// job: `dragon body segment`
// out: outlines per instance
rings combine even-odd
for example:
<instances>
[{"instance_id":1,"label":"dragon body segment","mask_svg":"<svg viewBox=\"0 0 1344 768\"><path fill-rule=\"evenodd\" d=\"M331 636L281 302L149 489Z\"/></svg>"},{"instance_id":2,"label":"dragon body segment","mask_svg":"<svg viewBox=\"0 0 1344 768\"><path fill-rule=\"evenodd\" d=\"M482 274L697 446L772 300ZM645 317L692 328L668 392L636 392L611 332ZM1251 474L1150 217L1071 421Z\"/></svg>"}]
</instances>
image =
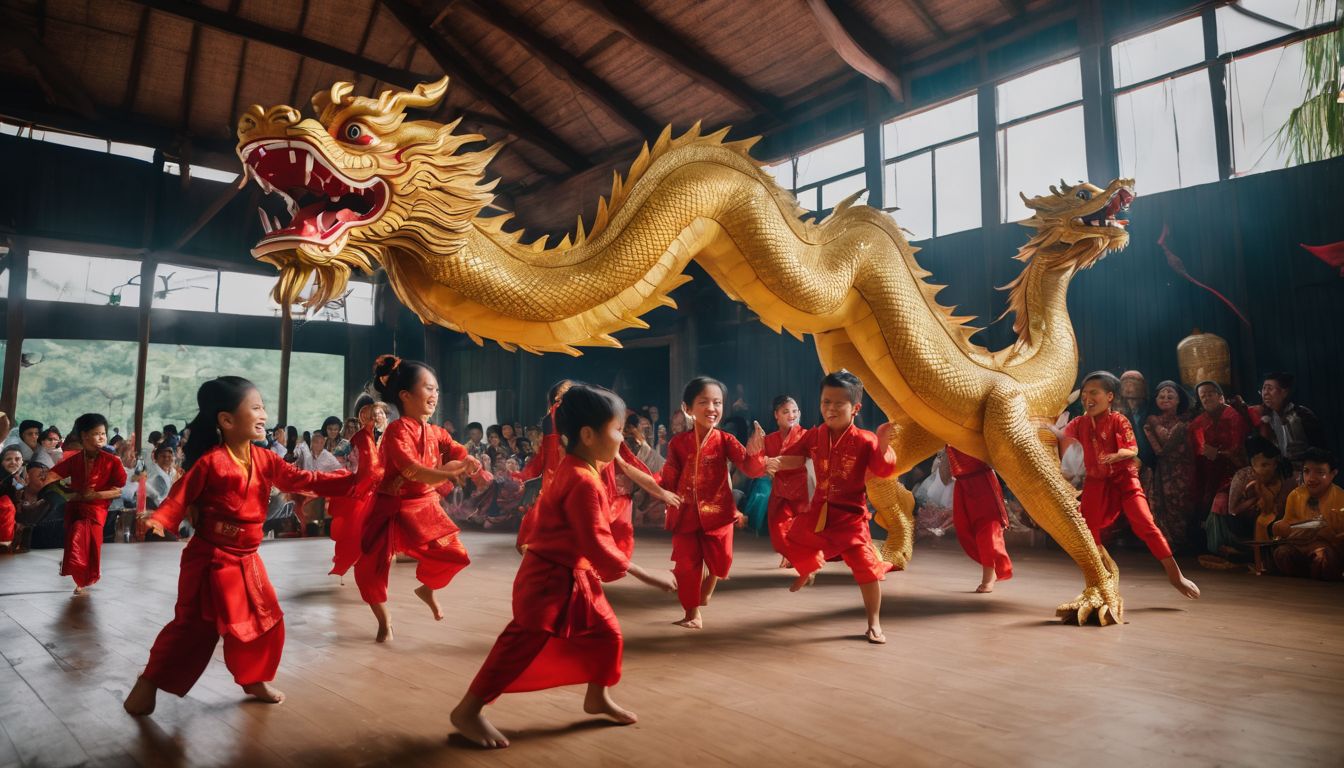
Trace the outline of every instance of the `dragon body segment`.
<instances>
[{"instance_id":1,"label":"dragon body segment","mask_svg":"<svg viewBox=\"0 0 1344 768\"><path fill-rule=\"evenodd\" d=\"M821 223L804 221L796 202L748 153L753 141L724 141L727 129L702 136L698 126L676 139L667 131L639 155L625 179L617 175L590 228L547 249L545 239L528 245L503 228L509 217L482 215L493 196L484 168L498 149L464 150L482 136L453 134L454 124L404 120L406 107L434 105L446 90L447 80L375 99L351 96L349 84L338 83L312 99L319 118L303 119L294 107L251 108L240 118L238 155L265 190L280 193L293 217L288 225L262 217L268 232L252 252L280 269L276 300L319 307L342 291L352 269L384 269L397 296L423 319L514 349L578 354L580 346L620 346L613 332L646 325L639 317L656 306L674 304L668 293L690 279L683 271L695 259L733 299L745 302L772 330L813 335L823 368L853 370L895 426L891 438L903 472L949 443L994 465L1036 521L1078 562L1086 581L1083 595L1059 607L1060 614L1083 621L1094 611L1101 623L1120 620L1122 608L1115 565L1096 546L1077 512L1076 492L1059 473L1057 456L1042 440L1041 426L1062 412L1076 375L1077 351L1065 301L1070 277L1128 241L1123 222L1113 216L1133 198L1132 180L1051 188L1051 194L1027 200L1035 233L1017 255L1026 265L1009 289L1017 341L1005 350L989 351L970 340L976 329L941 304L903 233L889 215L846 199ZM903 568L912 554L914 498L894 478L869 481L870 496L889 535L882 555Z\"/></svg>"}]
</instances>

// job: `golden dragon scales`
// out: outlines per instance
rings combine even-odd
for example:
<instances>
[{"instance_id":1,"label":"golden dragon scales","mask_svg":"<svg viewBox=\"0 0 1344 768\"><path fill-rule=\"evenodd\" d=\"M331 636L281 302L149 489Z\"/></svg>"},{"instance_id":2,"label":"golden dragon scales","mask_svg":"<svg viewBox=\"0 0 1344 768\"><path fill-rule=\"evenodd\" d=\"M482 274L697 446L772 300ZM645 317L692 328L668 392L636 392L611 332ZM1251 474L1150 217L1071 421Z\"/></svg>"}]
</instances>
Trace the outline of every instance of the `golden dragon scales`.
<instances>
[{"instance_id":1,"label":"golden dragon scales","mask_svg":"<svg viewBox=\"0 0 1344 768\"><path fill-rule=\"evenodd\" d=\"M626 180L616 176L610 198L600 201L592 227L547 249L544 239L527 245L501 227L510 217L481 215L493 197L484 169L499 147L469 151L483 136L453 133L457 124L406 119L406 109L437 105L447 88L447 78L406 92L385 91L377 99L355 96L347 82L313 96L317 118L304 118L295 106L250 107L239 119L237 152L247 174L286 202L290 223L262 214L265 235L252 252L281 271L274 297L283 304L322 305L343 291L352 270L384 269L395 295L423 319L513 349L576 354L582 345L620 346L612 332L648 326L639 318L654 307L674 304L667 294L690 279L683 271L695 259L733 299L744 302L772 329L813 335L823 368L853 370L891 421L901 473L949 443L995 466L1033 518L1075 559L1086 579L1083 593L1058 608L1058 616L1083 622L1093 614L1102 625L1122 620L1122 606L1115 564L1095 544L1077 511L1076 490L1062 477L1049 434L1040 428L1063 411L1077 372L1077 349L1065 301L1071 276L1129 241L1124 222L1113 216L1133 198L1133 180L1051 188L1051 194L1023 200L1035 213L1025 224L1036 231L1017 256L1026 266L1008 288L1017 342L992 352L970 341L976 329L942 305L898 225L885 213L846 200L819 224L802 220L797 202L747 152L755 140L725 141L726 129L702 136L698 125L678 138L665 132L635 160ZM869 481L869 495L889 535L882 555L902 568L911 556L913 497L894 478Z\"/></svg>"}]
</instances>

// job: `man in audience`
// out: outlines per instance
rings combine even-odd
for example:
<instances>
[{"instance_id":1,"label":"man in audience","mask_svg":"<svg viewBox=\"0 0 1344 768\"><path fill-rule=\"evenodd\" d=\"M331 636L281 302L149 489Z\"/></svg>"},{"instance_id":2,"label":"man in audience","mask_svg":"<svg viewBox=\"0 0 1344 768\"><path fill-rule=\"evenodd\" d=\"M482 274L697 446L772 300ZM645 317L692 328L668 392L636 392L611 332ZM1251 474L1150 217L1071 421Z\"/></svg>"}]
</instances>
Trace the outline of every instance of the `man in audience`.
<instances>
[{"instance_id":1,"label":"man in audience","mask_svg":"<svg viewBox=\"0 0 1344 768\"><path fill-rule=\"evenodd\" d=\"M1242 414L1227 404L1221 386L1212 380L1197 384L1196 391L1203 410L1189 425L1189 438L1195 455L1197 503L1188 522L1189 530L1198 530L1211 510L1215 496L1227 488L1234 473L1248 463L1245 455L1244 442L1249 432L1249 424Z\"/></svg>"},{"instance_id":2,"label":"man in audience","mask_svg":"<svg viewBox=\"0 0 1344 768\"><path fill-rule=\"evenodd\" d=\"M1275 536L1286 537L1289 541L1274 549L1274 561L1281 574L1324 580L1336 581L1344 577L1344 490L1333 484L1338 472L1338 461L1333 454L1323 449L1311 448L1302 453L1303 483L1288 496L1283 518L1273 525Z\"/></svg>"},{"instance_id":3,"label":"man in audience","mask_svg":"<svg viewBox=\"0 0 1344 768\"><path fill-rule=\"evenodd\" d=\"M627 445L637 458L647 466L650 474L656 475L660 472L666 460L651 446L644 428L650 424L648 418L636 414L632 414L627 417L624 429L624 434Z\"/></svg>"},{"instance_id":4,"label":"man in audience","mask_svg":"<svg viewBox=\"0 0 1344 768\"><path fill-rule=\"evenodd\" d=\"M148 510L156 510L167 496L173 484L180 474L174 463L174 454L173 449L166 446L160 446L153 452L153 461L146 469L146 506Z\"/></svg>"},{"instance_id":5,"label":"man in audience","mask_svg":"<svg viewBox=\"0 0 1344 768\"><path fill-rule=\"evenodd\" d=\"M287 428L283 425L277 424L271 431L267 446L267 448L283 459L288 450L286 445L287 433ZM155 449L157 453L157 445Z\"/></svg>"},{"instance_id":6,"label":"man in audience","mask_svg":"<svg viewBox=\"0 0 1344 768\"><path fill-rule=\"evenodd\" d=\"M1277 444L1281 453L1300 470L1304 453L1311 448L1329 448L1323 428L1317 416L1310 410L1293 402L1294 374L1277 371L1266 376L1261 389L1262 405L1250 406L1248 416L1253 429L1265 438Z\"/></svg>"},{"instance_id":7,"label":"man in audience","mask_svg":"<svg viewBox=\"0 0 1344 768\"><path fill-rule=\"evenodd\" d=\"M482 425L478 422L472 422L467 425L467 441L464 445L468 451L469 455L479 458L485 451L485 446L483 442L484 431Z\"/></svg>"},{"instance_id":8,"label":"man in audience","mask_svg":"<svg viewBox=\"0 0 1344 768\"><path fill-rule=\"evenodd\" d=\"M20 496L20 502L16 520L23 527L22 540L18 542L17 549L27 550L34 541L39 548L59 548L64 545L63 526L60 525L66 500L57 483L49 482L48 472L55 465L45 452L38 452L34 458L28 462L26 484ZM34 528L44 521L51 524L43 527L44 535L35 537Z\"/></svg>"},{"instance_id":9,"label":"man in audience","mask_svg":"<svg viewBox=\"0 0 1344 768\"><path fill-rule=\"evenodd\" d=\"M19 447L25 461L29 461L33 458L34 452L40 448L40 434L42 430L42 423L34 420L23 420L19 427Z\"/></svg>"},{"instance_id":10,"label":"man in audience","mask_svg":"<svg viewBox=\"0 0 1344 768\"><path fill-rule=\"evenodd\" d=\"M63 440L60 431L54 426L49 426L42 432L39 443L39 448L50 456L54 461L58 461L62 454L61 447Z\"/></svg>"}]
</instances>

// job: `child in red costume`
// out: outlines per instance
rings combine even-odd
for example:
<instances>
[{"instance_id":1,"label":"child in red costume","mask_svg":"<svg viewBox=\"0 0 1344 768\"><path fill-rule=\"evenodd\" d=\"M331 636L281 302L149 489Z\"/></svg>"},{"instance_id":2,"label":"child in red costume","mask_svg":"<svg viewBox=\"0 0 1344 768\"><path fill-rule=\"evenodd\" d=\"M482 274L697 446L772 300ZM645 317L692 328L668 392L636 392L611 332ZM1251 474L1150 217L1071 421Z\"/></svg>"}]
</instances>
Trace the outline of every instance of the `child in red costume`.
<instances>
[{"instance_id":1,"label":"child in red costume","mask_svg":"<svg viewBox=\"0 0 1344 768\"><path fill-rule=\"evenodd\" d=\"M682 504L668 507L665 528L673 533L672 555L679 599L686 615L675 624L690 629L701 629L703 624L700 608L708 603L719 579L727 578L731 567L733 527L745 524L745 517L737 511L729 480L728 465L730 461L751 478L764 475L763 431L758 423L745 449L732 435L716 428L722 414L725 389L722 383L707 377L697 377L688 384L683 393L683 410L693 423L692 428L673 437L669 444L667 459L661 474L660 486L679 495Z\"/></svg>"},{"instance_id":2,"label":"child in red costume","mask_svg":"<svg viewBox=\"0 0 1344 768\"><path fill-rule=\"evenodd\" d=\"M550 479L564 457L564 450L555 423L555 412L564 394L574 384L569 379L562 379L551 386L547 395L548 410L545 421L550 430L545 432L536 454L523 468L517 477L522 482L540 477L542 485L532 509L525 510L521 520L515 546L521 554L534 527L535 517L532 513L535 509Z\"/></svg>"},{"instance_id":3,"label":"child in red costume","mask_svg":"<svg viewBox=\"0 0 1344 768\"><path fill-rule=\"evenodd\" d=\"M144 525L161 536L176 530L189 511L196 531L183 551L174 619L161 631L152 648L146 668L125 701L124 708L133 715L149 715L154 709L158 689L183 697L202 674L221 636L224 640L224 661L245 693L269 703L283 702L284 694L269 685L278 667L284 642L283 614L258 552L271 489L334 496L353 492L357 478L345 472L321 473L298 470L271 451L252 442L265 439L266 412L259 393L251 382L231 375L204 382L197 395L200 412L191 423L190 437L184 448L186 473Z\"/></svg>"},{"instance_id":4,"label":"child in red costume","mask_svg":"<svg viewBox=\"0 0 1344 768\"><path fill-rule=\"evenodd\" d=\"M992 468L987 464L948 445L947 458L956 481L953 488L953 519L957 539L968 556L982 566L982 581L976 589L977 594L993 592L995 581L1009 579L1012 575L1012 565L1006 551L1003 532L1008 527L1008 516L1001 485Z\"/></svg>"},{"instance_id":5,"label":"child in red costume","mask_svg":"<svg viewBox=\"0 0 1344 768\"><path fill-rule=\"evenodd\" d=\"M433 369L424 363L383 355L375 361L374 386L384 401L396 406L402 416L389 425L379 448L384 475L362 533L360 557L355 566L355 578L362 597L370 606L378 622L377 643L393 638L386 595L392 559L398 553L406 553L417 561L415 595L428 605L436 621L444 618L434 594L470 563L467 551L458 536L459 530L443 510L439 496L466 474L482 474L485 470L445 429L428 421L438 404L439 386Z\"/></svg>"},{"instance_id":6,"label":"child in red costume","mask_svg":"<svg viewBox=\"0 0 1344 768\"><path fill-rule=\"evenodd\" d=\"M854 422L862 406L863 384L855 375L843 369L826 375L821 386L821 414L824 422L813 428L775 459L777 470L797 469L810 457L816 469L817 482L810 506L795 519L785 540L789 559L800 574L790 589L795 592L812 583L825 560L839 555L850 568L861 590L868 626L865 636L870 643L883 644L887 641L880 626L881 584L892 565L881 560L872 544L865 484L869 474L886 478L896 471L896 456L889 444L891 424L882 424L876 434L859 428Z\"/></svg>"},{"instance_id":7,"label":"child in red costume","mask_svg":"<svg viewBox=\"0 0 1344 768\"><path fill-rule=\"evenodd\" d=\"M355 473L359 484L352 496L329 498L326 506L332 519L330 535L334 542L333 566L328 575L339 575L344 586L344 576L357 561L361 553L361 542L364 524L373 505L376 489L384 476L379 453L381 438L388 426L388 409L385 403L376 402L367 394L360 397L355 408L361 427L350 439L352 448L351 457L356 463Z\"/></svg>"},{"instance_id":8,"label":"child in red costume","mask_svg":"<svg viewBox=\"0 0 1344 768\"><path fill-rule=\"evenodd\" d=\"M615 461L622 439L625 405L609 390L577 384L565 394L557 412L557 427L565 436L568 452L558 465L535 510L534 534L529 540L513 587L513 619L502 632L463 699L451 713L452 724L468 739L487 748L507 747L509 742L482 714L483 708L501 694L587 683L584 710L591 714L603 714L622 724L633 724L638 718L613 702L608 689L620 680L623 642L619 625L600 585L628 574L669 593L676 587L667 577L650 574L629 560L612 536L610 502L598 466Z\"/></svg>"},{"instance_id":9,"label":"child in red costume","mask_svg":"<svg viewBox=\"0 0 1344 768\"><path fill-rule=\"evenodd\" d=\"M767 509L767 527L771 543L776 552L781 555L780 568L792 567L786 554L786 538L796 516L808 506L808 480L806 467L784 470L772 470L768 464L767 471L773 477ZM776 421L777 430L764 437L764 456L772 458L781 456L785 450L803 438L807 431L799 425L800 410L796 401L788 395L780 395L774 399L772 411Z\"/></svg>"},{"instance_id":10,"label":"child in red costume","mask_svg":"<svg viewBox=\"0 0 1344 768\"><path fill-rule=\"evenodd\" d=\"M1120 381L1110 372L1098 371L1084 378L1080 392L1085 414L1073 419L1056 434L1079 441L1083 449L1086 474L1079 509L1099 548L1103 548L1100 536L1123 512L1132 530L1148 547L1152 555L1160 561L1171 584L1186 597L1196 600L1200 594L1198 587L1183 575L1164 536L1156 526L1139 480L1136 458L1138 452L1137 443L1129 419L1111 409Z\"/></svg>"},{"instance_id":11,"label":"child in red costume","mask_svg":"<svg viewBox=\"0 0 1344 768\"><path fill-rule=\"evenodd\" d=\"M74 594L79 595L100 578L100 553L108 507L112 499L119 497L127 479L126 470L117 456L102 450L107 441L107 421L101 414L87 413L76 419L71 435L79 440L81 449L69 454L48 472L49 482L57 482L62 478L70 478L71 495L65 509L65 545L60 574L72 577L75 583Z\"/></svg>"}]
</instances>

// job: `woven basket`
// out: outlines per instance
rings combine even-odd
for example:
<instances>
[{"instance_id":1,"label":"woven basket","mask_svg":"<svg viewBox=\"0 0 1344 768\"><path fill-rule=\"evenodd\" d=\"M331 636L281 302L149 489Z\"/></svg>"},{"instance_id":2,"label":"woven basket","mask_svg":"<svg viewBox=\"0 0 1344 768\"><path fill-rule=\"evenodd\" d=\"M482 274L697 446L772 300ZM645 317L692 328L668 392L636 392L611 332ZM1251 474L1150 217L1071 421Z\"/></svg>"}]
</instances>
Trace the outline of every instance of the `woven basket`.
<instances>
[{"instance_id":1,"label":"woven basket","mask_svg":"<svg viewBox=\"0 0 1344 768\"><path fill-rule=\"evenodd\" d=\"M1203 333L1196 327L1190 335L1181 340L1177 346L1177 356L1182 382L1188 387L1194 387L1201 381L1212 380L1225 387L1231 386L1231 363L1229 346L1223 338L1211 333Z\"/></svg>"}]
</instances>

